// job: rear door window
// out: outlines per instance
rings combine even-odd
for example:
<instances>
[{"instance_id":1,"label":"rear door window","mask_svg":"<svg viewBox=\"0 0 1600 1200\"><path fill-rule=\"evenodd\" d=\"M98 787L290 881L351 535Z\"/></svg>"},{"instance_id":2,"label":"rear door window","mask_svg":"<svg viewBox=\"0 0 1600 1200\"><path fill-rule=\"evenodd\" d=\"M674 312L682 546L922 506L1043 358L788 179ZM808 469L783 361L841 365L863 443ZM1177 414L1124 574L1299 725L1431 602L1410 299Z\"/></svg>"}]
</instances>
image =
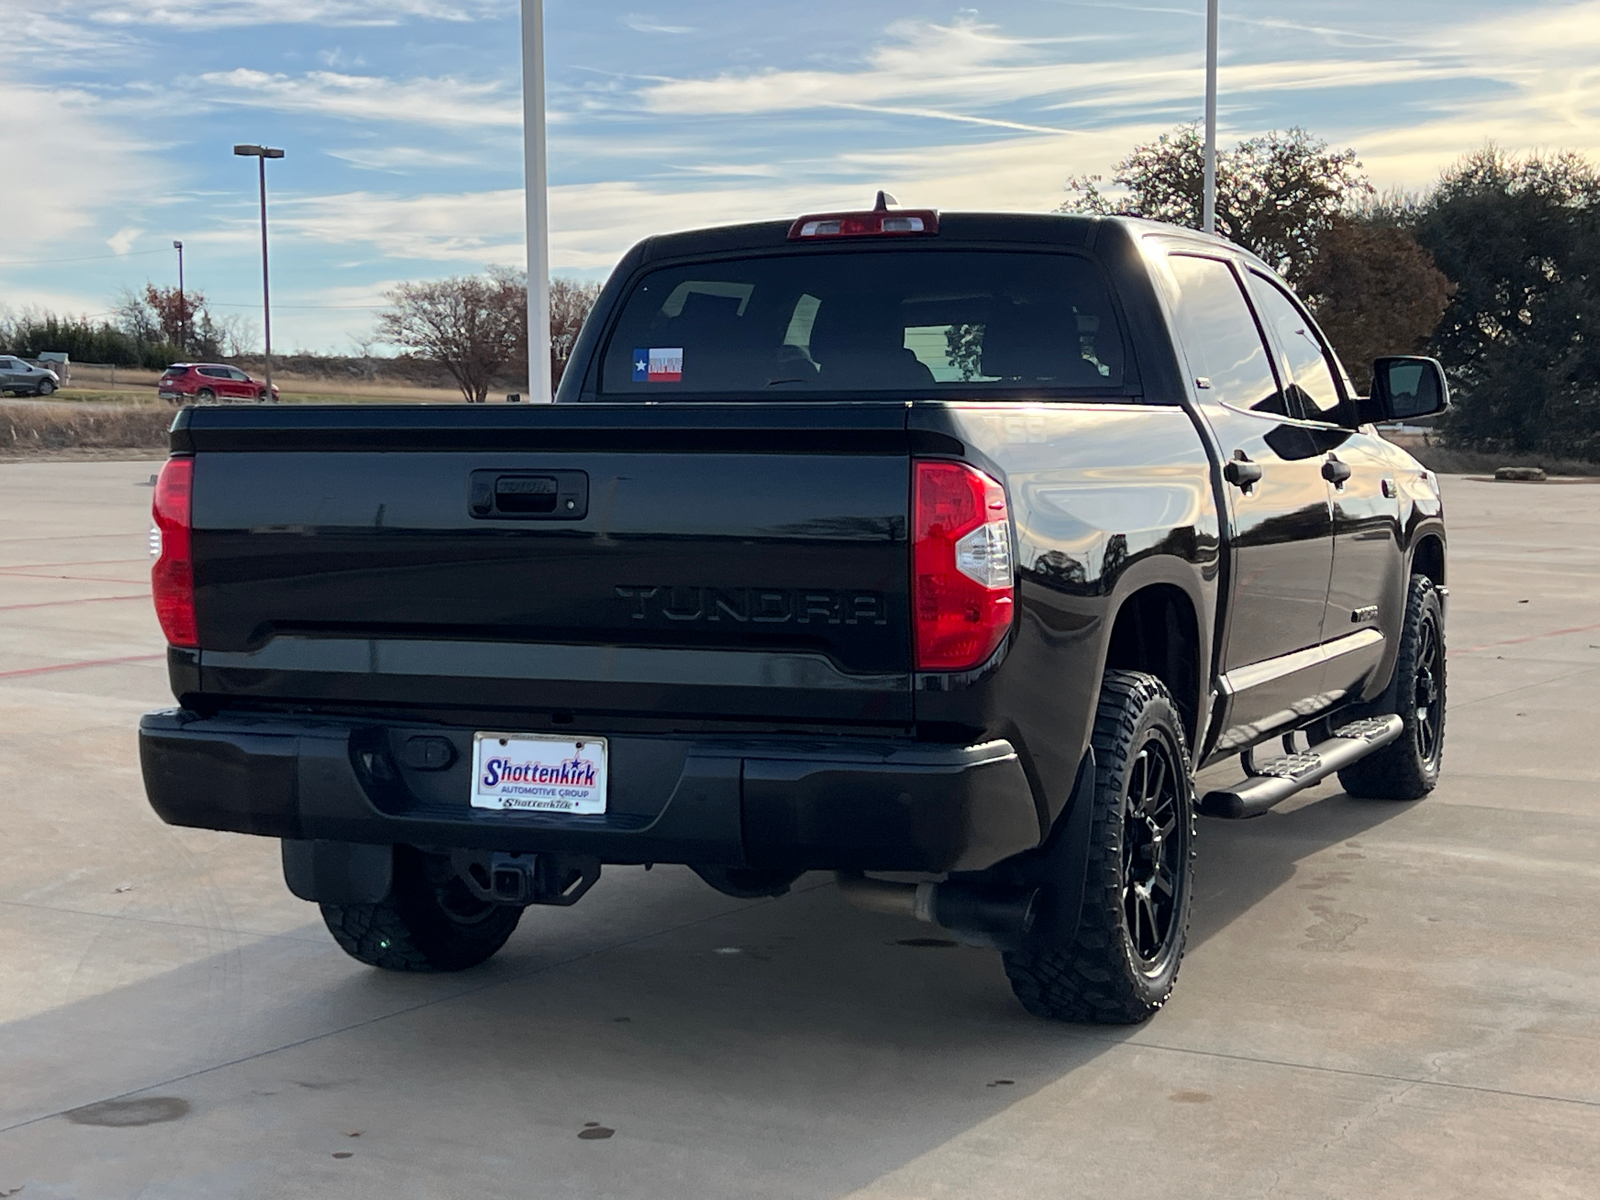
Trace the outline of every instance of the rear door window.
<instances>
[{"instance_id":1,"label":"rear door window","mask_svg":"<svg viewBox=\"0 0 1600 1200\"><path fill-rule=\"evenodd\" d=\"M987 393L1127 393L1124 341L1106 286L1092 262L1073 255L1046 252L941 250L931 251L804 253L666 267L642 277L625 302L602 362L601 392L607 396L757 398L858 396L864 393L933 393L980 397Z\"/></svg>"},{"instance_id":2,"label":"rear door window","mask_svg":"<svg viewBox=\"0 0 1600 1200\"><path fill-rule=\"evenodd\" d=\"M1211 401L1242 409L1285 416L1293 415L1275 375L1261 334L1237 276L1225 261L1200 256L1172 254L1168 261L1179 288L1174 314L1180 339L1198 390Z\"/></svg>"}]
</instances>

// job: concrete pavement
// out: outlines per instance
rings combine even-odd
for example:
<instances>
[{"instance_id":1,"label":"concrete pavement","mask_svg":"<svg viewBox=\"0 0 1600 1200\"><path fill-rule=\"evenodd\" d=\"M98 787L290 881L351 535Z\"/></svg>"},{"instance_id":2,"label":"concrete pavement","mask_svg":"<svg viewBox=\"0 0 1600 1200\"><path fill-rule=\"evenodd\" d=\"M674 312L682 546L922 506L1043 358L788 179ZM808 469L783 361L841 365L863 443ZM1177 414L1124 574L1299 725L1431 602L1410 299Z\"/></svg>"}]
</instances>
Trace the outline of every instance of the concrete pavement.
<instances>
[{"instance_id":1,"label":"concrete pavement","mask_svg":"<svg viewBox=\"0 0 1600 1200\"><path fill-rule=\"evenodd\" d=\"M138 713L170 702L146 578L150 463L0 464L0 834L8 851L0 878L0 1193L37 1197L1121 1197L1134 1192L1202 1197L1591 1197L1600 1193L1600 771L1593 723L1600 699L1600 486L1445 481L1451 534L1450 703L1444 784L1417 805L1353 801L1330 782L1254 823L1202 822L1194 937L1171 1005L1132 1030L1053 1026L1026 1016L1011 998L995 955L926 941L928 929L854 911L817 875L780 900L743 903L715 894L683 869L612 870L576 909L530 911L508 949L483 969L457 976L407 979L365 969L338 952L313 910L284 891L273 842L164 827L143 803L133 739Z\"/></svg>"}]
</instances>

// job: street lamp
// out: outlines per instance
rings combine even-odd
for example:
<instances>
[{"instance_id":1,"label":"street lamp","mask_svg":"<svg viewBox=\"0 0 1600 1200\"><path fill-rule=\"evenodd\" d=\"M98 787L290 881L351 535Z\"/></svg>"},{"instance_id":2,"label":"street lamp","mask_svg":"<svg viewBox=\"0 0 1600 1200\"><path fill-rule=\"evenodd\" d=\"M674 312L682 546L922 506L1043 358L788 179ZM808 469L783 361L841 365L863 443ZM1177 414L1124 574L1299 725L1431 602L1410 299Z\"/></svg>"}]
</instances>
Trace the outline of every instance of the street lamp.
<instances>
[{"instance_id":1,"label":"street lamp","mask_svg":"<svg viewBox=\"0 0 1600 1200\"><path fill-rule=\"evenodd\" d=\"M184 284L183 245L182 240L174 240L172 244L177 253L178 261L180 345L180 354L187 356L186 295Z\"/></svg>"},{"instance_id":2,"label":"street lamp","mask_svg":"<svg viewBox=\"0 0 1600 1200\"><path fill-rule=\"evenodd\" d=\"M236 144L233 149L235 156L258 157L260 186L260 213L263 277L263 301L265 354L264 361L265 389L264 396L269 400L273 397L272 384L270 315L265 163L267 159L282 159L285 155L284 149L248 144Z\"/></svg>"},{"instance_id":3,"label":"street lamp","mask_svg":"<svg viewBox=\"0 0 1600 1200\"><path fill-rule=\"evenodd\" d=\"M1217 113L1217 75L1219 0L1207 0L1207 52L1206 75L1203 224L1204 233L1214 235L1216 231L1216 135Z\"/></svg>"}]
</instances>

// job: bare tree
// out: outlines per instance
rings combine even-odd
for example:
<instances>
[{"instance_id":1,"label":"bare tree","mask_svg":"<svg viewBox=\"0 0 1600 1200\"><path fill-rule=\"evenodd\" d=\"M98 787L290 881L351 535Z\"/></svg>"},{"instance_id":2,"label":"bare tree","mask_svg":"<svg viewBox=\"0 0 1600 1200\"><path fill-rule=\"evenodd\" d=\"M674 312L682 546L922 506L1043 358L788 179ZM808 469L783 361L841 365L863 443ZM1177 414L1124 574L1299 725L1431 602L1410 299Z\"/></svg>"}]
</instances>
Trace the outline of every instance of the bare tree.
<instances>
[{"instance_id":1,"label":"bare tree","mask_svg":"<svg viewBox=\"0 0 1600 1200\"><path fill-rule=\"evenodd\" d=\"M389 307L379 315L378 338L443 367L456 383L468 403L483 403L493 383L515 366L518 359L526 364L526 282L520 272L494 268L485 276L453 277L445 280L400 284L386 294Z\"/></svg>"},{"instance_id":2,"label":"bare tree","mask_svg":"<svg viewBox=\"0 0 1600 1200\"><path fill-rule=\"evenodd\" d=\"M568 364L578 336L601 291L601 284L597 282L584 282L567 278L553 278L550 285L551 337L551 374L553 391L559 384Z\"/></svg>"}]
</instances>

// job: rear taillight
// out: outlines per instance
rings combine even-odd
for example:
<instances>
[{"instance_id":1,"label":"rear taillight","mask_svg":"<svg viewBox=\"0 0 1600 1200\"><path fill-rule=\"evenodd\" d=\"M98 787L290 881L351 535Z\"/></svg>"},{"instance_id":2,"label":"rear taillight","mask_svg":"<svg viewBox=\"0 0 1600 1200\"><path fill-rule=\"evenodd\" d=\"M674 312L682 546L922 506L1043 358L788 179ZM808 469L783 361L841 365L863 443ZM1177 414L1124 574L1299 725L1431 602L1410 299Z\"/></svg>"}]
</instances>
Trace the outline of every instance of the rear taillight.
<instances>
[{"instance_id":1,"label":"rear taillight","mask_svg":"<svg viewBox=\"0 0 1600 1200\"><path fill-rule=\"evenodd\" d=\"M919 671L960 671L983 664L1005 640L1013 621L1015 592L1009 515L1004 489L996 480L966 464L944 461L923 461L915 463L913 565L916 662Z\"/></svg>"},{"instance_id":2,"label":"rear taillight","mask_svg":"<svg viewBox=\"0 0 1600 1200\"><path fill-rule=\"evenodd\" d=\"M158 620L169 643L177 647L198 647L191 540L191 504L194 460L190 458L172 458L164 465L157 480L153 502L152 550L155 560L152 570L152 592Z\"/></svg>"}]
</instances>

